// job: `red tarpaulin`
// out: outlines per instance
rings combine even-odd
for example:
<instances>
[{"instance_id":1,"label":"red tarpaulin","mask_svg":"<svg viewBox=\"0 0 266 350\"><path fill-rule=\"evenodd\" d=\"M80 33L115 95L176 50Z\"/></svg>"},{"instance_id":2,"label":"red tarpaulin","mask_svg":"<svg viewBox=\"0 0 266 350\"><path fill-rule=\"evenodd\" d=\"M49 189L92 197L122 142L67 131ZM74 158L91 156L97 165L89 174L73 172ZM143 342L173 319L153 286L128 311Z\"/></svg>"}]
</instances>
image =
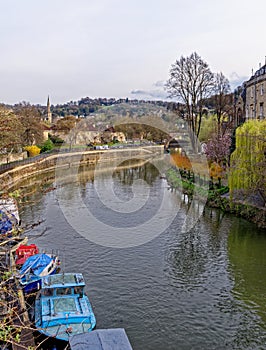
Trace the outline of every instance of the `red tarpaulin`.
<instances>
[{"instance_id":1,"label":"red tarpaulin","mask_svg":"<svg viewBox=\"0 0 266 350\"><path fill-rule=\"evenodd\" d=\"M39 253L39 251L38 247L34 244L29 244L31 245L21 245L16 251L16 256L17 256L16 260L16 264L18 265L22 265L27 259L27 258L31 256Z\"/></svg>"}]
</instances>

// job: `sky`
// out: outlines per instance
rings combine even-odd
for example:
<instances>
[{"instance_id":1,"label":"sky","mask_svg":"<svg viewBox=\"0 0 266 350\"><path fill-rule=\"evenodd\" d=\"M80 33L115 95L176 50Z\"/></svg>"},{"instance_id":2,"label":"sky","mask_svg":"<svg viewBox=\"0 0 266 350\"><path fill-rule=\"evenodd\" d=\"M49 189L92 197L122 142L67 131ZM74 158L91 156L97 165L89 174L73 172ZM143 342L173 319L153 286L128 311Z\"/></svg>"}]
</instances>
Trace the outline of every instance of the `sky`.
<instances>
[{"instance_id":1,"label":"sky","mask_svg":"<svg viewBox=\"0 0 266 350\"><path fill-rule=\"evenodd\" d=\"M253 69L258 69L260 64L265 64L266 47L264 38L266 31L266 0L245 1L235 0L184 0L5 0L0 0L0 102L12 104L23 101L45 105L49 94L51 103L55 104L74 101L87 96L94 98L98 97L166 99L168 94L164 89L164 85L168 78L171 65L182 56L188 57L192 52L197 52L210 67L213 72L222 72L229 80L233 88L249 78Z\"/></svg>"}]
</instances>

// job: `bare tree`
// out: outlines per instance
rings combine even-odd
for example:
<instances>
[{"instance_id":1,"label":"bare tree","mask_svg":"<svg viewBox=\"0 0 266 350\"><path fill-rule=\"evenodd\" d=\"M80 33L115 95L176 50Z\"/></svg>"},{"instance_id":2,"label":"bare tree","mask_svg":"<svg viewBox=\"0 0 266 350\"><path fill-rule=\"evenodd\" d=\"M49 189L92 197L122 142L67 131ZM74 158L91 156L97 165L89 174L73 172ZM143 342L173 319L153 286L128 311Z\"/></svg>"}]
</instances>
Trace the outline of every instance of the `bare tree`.
<instances>
[{"instance_id":1,"label":"bare tree","mask_svg":"<svg viewBox=\"0 0 266 350\"><path fill-rule=\"evenodd\" d=\"M199 135L204 104L204 100L209 96L213 90L214 76L209 67L195 51L188 57L182 57L173 64L170 70L170 77L167 83L166 88L170 94L171 97L176 97L180 99L180 102L184 103L186 108L186 112L184 116L188 124L191 138L192 146L195 152L197 149L197 138Z\"/></svg>"},{"instance_id":2,"label":"bare tree","mask_svg":"<svg viewBox=\"0 0 266 350\"><path fill-rule=\"evenodd\" d=\"M21 133L22 143L24 146L27 145L39 144L43 142L43 132L41 119L41 115L36 107L26 102L22 102L14 106L14 112L20 120L23 127L23 132Z\"/></svg>"},{"instance_id":3,"label":"bare tree","mask_svg":"<svg viewBox=\"0 0 266 350\"><path fill-rule=\"evenodd\" d=\"M55 125L54 130L58 131L62 131L66 134L68 134L71 130L75 128L77 121L77 120L74 116L70 115L68 115L63 118L59 119Z\"/></svg>"},{"instance_id":4,"label":"bare tree","mask_svg":"<svg viewBox=\"0 0 266 350\"><path fill-rule=\"evenodd\" d=\"M217 128L218 138L220 134L221 136L221 125L223 121L223 116L228 116L228 113L230 109L230 95L229 97L230 89L230 85L228 79L224 76L222 72L219 73L215 74L214 81L214 93L215 107L215 111L217 118Z\"/></svg>"},{"instance_id":5,"label":"bare tree","mask_svg":"<svg viewBox=\"0 0 266 350\"><path fill-rule=\"evenodd\" d=\"M8 163L9 156L14 152L18 150L21 146L21 133L23 128L18 117L10 110L4 108L0 108L0 135L1 133L0 142L0 153L5 155Z\"/></svg>"}]
</instances>

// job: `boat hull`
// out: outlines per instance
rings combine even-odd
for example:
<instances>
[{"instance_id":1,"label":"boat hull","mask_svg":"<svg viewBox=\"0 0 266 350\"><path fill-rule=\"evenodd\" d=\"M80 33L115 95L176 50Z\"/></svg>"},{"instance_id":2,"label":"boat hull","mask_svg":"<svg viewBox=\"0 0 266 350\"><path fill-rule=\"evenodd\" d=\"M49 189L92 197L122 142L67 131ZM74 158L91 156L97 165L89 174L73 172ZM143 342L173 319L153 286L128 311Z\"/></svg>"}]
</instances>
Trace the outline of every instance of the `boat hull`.
<instances>
[{"instance_id":1,"label":"boat hull","mask_svg":"<svg viewBox=\"0 0 266 350\"><path fill-rule=\"evenodd\" d=\"M40 300L36 300L35 305L35 325L39 332L48 337L53 338L64 341L69 341L71 336L92 331L96 325L96 319L90 304L88 300L87 301L88 307L90 311L90 315L86 317L74 317L69 313L65 312L65 317L54 319L49 319L46 321L42 321L42 316L40 312L41 308Z\"/></svg>"},{"instance_id":2,"label":"boat hull","mask_svg":"<svg viewBox=\"0 0 266 350\"><path fill-rule=\"evenodd\" d=\"M31 264L28 268L27 265L26 266L26 271L23 276L23 272L21 269L22 273L22 277L20 279L20 283L22 287L24 294L28 294L36 292L42 287L42 277L49 275L53 275L59 272L59 260L57 256L53 256L47 255L51 259L49 263L44 267L42 271L41 271L37 274L31 272ZM38 258L39 253L28 258L29 259L35 259L33 258L39 259ZM25 269L25 265L29 261L27 260L28 261L23 265Z\"/></svg>"},{"instance_id":3,"label":"boat hull","mask_svg":"<svg viewBox=\"0 0 266 350\"><path fill-rule=\"evenodd\" d=\"M90 332L96 327L96 319L90 302L88 296L84 292L85 282L82 274L65 273L67 274L58 274L51 276L47 276L42 279L42 287L37 296L35 302L35 325L38 331L48 337L64 341L69 341L70 337L78 334Z\"/></svg>"},{"instance_id":4,"label":"boat hull","mask_svg":"<svg viewBox=\"0 0 266 350\"><path fill-rule=\"evenodd\" d=\"M41 279L38 280L27 284L23 287L23 290L24 294L30 294L38 291L41 287Z\"/></svg>"},{"instance_id":5,"label":"boat hull","mask_svg":"<svg viewBox=\"0 0 266 350\"><path fill-rule=\"evenodd\" d=\"M41 289L42 285L42 278L39 278L31 282L27 283L23 285L22 286L22 287L24 294L28 294L35 293ZM57 273L59 269L58 267L57 269L56 269L49 274L52 275L53 275Z\"/></svg>"}]
</instances>

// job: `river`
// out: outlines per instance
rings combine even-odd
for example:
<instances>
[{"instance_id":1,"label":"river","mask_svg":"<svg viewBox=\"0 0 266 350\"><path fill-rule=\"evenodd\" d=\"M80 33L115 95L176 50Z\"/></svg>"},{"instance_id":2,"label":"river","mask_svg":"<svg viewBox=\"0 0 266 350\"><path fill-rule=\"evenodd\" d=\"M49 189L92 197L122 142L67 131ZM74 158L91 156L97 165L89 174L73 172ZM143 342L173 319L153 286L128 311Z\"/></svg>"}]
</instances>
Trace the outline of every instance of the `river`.
<instances>
[{"instance_id":1,"label":"river","mask_svg":"<svg viewBox=\"0 0 266 350\"><path fill-rule=\"evenodd\" d=\"M24 180L20 185L23 197L20 204L20 215L24 225L36 224L26 235L44 251L58 251L61 259L61 269L66 272L83 272L86 282L86 288L97 319L97 329L124 327L134 350L239 349L266 349L266 235L247 221L206 208L194 227L187 231L182 229L184 221L188 214L188 206L177 193L169 191L167 184L153 165L148 164L116 170L111 177L107 174L95 179L93 169L83 167L76 178L66 178L60 185L56 184L52 172ZM162 221L165 214L160 206L162 201L176 214L166 224L158 229L158 223ZM111 237L97 241L109 226L111 233L120 237L117 241ZM101 185L109 194L103 199L100 194ZM140 233L141 227L150 228L150 232ZM89 216L84 211L84 206L89 208ZM75 217L82 227L77 229ZM144 225L149 220L149 226Z\"/></svg>"}]
</instances>

